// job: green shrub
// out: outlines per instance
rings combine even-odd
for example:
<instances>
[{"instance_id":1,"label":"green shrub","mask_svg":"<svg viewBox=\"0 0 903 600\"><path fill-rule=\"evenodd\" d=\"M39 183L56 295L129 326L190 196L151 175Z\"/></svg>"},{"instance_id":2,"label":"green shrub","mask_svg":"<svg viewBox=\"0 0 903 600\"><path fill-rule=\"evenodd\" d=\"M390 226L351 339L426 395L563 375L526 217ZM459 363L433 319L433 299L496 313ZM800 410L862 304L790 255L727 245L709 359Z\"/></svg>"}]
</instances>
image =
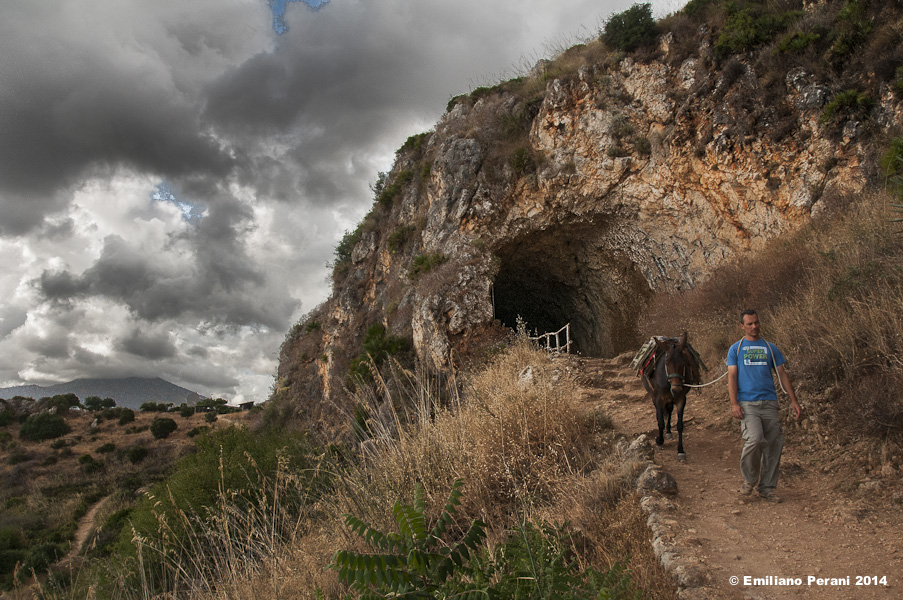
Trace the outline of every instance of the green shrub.
<instances>
[{"instance_id":1,"label":"green shrub","mask_svg":"<svg viewBox=\"0 0 903 600\"><path fill-rule=\"evenodd\" d=\"M425 500L422 488L417 486L413 505L406 505L396 502L392 510L399 533L384 533L350 514L345 516L345 525L376 550L377 554L362 554L352 551L339 551L334 555L331 567L338 572L339 579L368 598L420 597L425 598L450 597L440 591L448 579L463 572L469 574L468 561L476 555L486 536L486 526L482 521L474 520L466 533L459 539L445 541L446 532L460 503L462 480L455 481L444 509L433 527L429 529L425 516ZM455 588L456 594L481 589L477 585Z\"/></svg>"},{"instance_id":2,"label":"green shrub","mask_svg":"<svg viewBox=\"0 0 903 600\"><path fill-rule=\"evenodd\" d=\"M136 464L144 459L148 454L148 450L142 446L135 446L126 451L126 456L132 464Z\"/></svg>"},{"instance_id":3,"label":"green shrub","mask_svg":"<svg viewBox=\"0 0 903 600\"><path fill-rule=\"evenodd\" d=\"M0 413L0 427L4 427L9 425L13 422L14 418L13 412L7 409L3 409Z\"/></svg>"},{"instance_id":4,"label":"green shrub","mask_svg":"<svg viewBox=\"0 0 903 600\"><path fill-rule=\"evenodd\" d=\"M160 403L149 401L150 402L145 402L140 405L139 410L146 412L168 412L173 405L172 403Z\"/></svg>"},{"instance_id":5,"label":"green shrub","mask_svg":"<svg viewBox=\"0 0 903 600\"><path fill-rule=\"evenodd\" d=\"M415 173L411 170L403 170L398 174L393 183L385 186L377 198L377 202L382 206L387 207L391 205L397 195L401 190L404 184L412 180Z\"/></svg>"},{"instance_id":6,"label":"green shrub","mask_svg":"<svg viewBox=\"0 0 903 600\"><path fill-rule=\"evenodd\" d=\"M62 417L58 415L52 415L46 412L42 412L31 416L20 426L19 433L20 438L32 441L39 441L49 439L57 438L69 433L71 429Z\"/></svg>"},{"instance_id":7,"label":"green shrub","mask_svg":"<svg viewBox=\"0 0 903 600\"><path fill-rule=\"evenodd\" d=\"M8 464L13 465L17 465L29 461L33 457L31 453L22 448L18 448L11 451L7 459Z\"/></svg>"},{"instance_id":8,"label":"green shrub","mask_svg":"<svg viewBox=\"0 0 903 600\"><path fill-rule=\"evenodd\" d=\"M728 5L733 9L724 28L719 35L714 47L717 56L723 57L731 53L741 53L751 50L757 46L772 40L774 36L783 31L791 24L800 19L803 15L802 11L790 11L780 14L764 11L763 6L752 4L738 10L734 5Z\"/></svg>"},{"instance_id":9,"label":"green shrub","mask_svg":"<svg viewBox=\"0 0 903 600\"><path fill-rule=\"evenodd\" d=\"M440 253L429 253L415 256L412 261L408 271L408 277L413 279L429 271L434 268L447 262L448 257Z\"/></svg>"},{"instance_id":10,"label":"green shrub","mask_svg":"<svg viewBox=\"0 0 903 600\"><path fill-rule=\"evenodd\" d=\"M375 323L369 327L365 335L360 354L351 362L350 369L351 374L369 381L370 371L367 365L368 360L372 359L376 365L382 364L386 358L408 352L410 348L410 342L405 338L388 335L385 326L380 323Z\"/></svg>"},{"instance_id":11,"label":"green shrub","mask_svg":"<svg viewBox=\"0 0 903 600\"><path fill-rule=\"evenodd\" d=\"M635 140L635 145L637 152L641 154L646 156L650 155L652 151L652 147L651 143L649 139L645 137L640 137Z\"/></svg>"},{"instance_id":12,"label":"green shrub","mask_svg":"<svg viewBox=\"0 0 903 600\"><path fill-rule=\"evenodd\" d=\"M797 31L781 40L777 47L777 52L784 53L796 53L804 51L807 48L818 43L824 36L824 32L816 31L805 32Z\"/></svg>"},{"instance_id":13,"label":"green shrub","mask_svg":"<svg viewBox=\"0 0 903 600\"><path fill-rule=\"evenodd\" d=\"M167 417L161 418L159 417L154 419L150 426L150 430L155 439L162 439L166 438L178 429L178 424L172 419Z\"/></svg>"},{"instance_id":14,"label":"green shrub","mask_svg":"<svg viewBox=\"0 0 903 600\"><path fill-rule=\"evenodd\" d=\"M135 421L135 415L134 411L128 408L123 408L120 412L119 421L119 425L124 425Z\"/></svg>"},{"instance_id":15,"label":"green shrub","mask_svg":"<svg viewBox=\"0 0 903 600\"><path fill-rule=\"evenodd\" d=\"M305 333L309 333L320 330L322 326L321 322L316 320L311 320L306 324L305 329Z\"/></svg>"},{"instance_id":16,"label":"green shrub","mask_svg":"<svg viewBox=\"0 0 903 600\"><path fill-rule=\"evenodd\" d=\"M431 132L425 132L417 134L408 137L404 144L396 151L396 155L400 155L412 151L418 150L428 141L432 134Z\"/></svg>"},{"instance_id":17,"label":"green shrub","mask_svg":"<svg viewBox=\"0 0 903 600\"><path fill-rule=\"evenodd\" d=\"M863 116L871 109L874 104L874 100L867 94L854 89L849 89L837 94L826 106L819 120L820 123L825 124L832 122L837 122L844 118L856 116Z\"/></svg>"},{"instance_id":18,"label":"green shrub","mask_svg":"<svg viewBox=\"0 0 903 600\"><path fill-rule=\"evenodd\" d=\"M218 419L217 414L216 412L208 412L205 416L205 421L208 423L213 423Z\"/></svg>"},{"instance_id":19,"label":"green shrub","mask_svg":"<svg viewBox=\"0 0 903 600\"><path fill-rule=\"evenodd\" d=\"M835 21L836 35L831 51L834 55L841 58L848 56L865 41L872 28L871 24L866 17L864 4L854 0L848 2L837 14Z\"/></svg>"},{"instance_id":20,"label":"green shrub","mask_svg":"<svg viewBox=\"0 0 903 600\"><path fill-rule=\"evenodd\" d=\"M520 177L527 174L535 172L537 168L537 164L535 158L531 149L523 147L514 151L511 158L511 166L516 177Z\"/></svg>"},{"instance_id":21,"label":"green shrub","mask_svg":"<svg viewBox=\"0 0 903 600\"><path fill-rule=\"evenodd\" d=\"M71 407L75 407L80 405L79 397L72 393L60 394L52 396L49 400L49 406L60 411L66 411Z\"/></svg>"},{"instance_id":22,"label":"green shrub","mask_svg":"<svg viewBox=\"0 0 903 600\"><path fill-rule=\"evenodd\" d=\"M203 433L210 431L210 427L206 426L201 426L190 429L187 433L188 438L192 438Z\"/></svg>"},{"instance_id":23,"label":"green shrub","mask_svg":"<svg viewBox=\"0 0 903 600\"><path fill-rule=\"evenodd\" d=\"M403 247L409 238L411 234L418 230L415 225L404 225L395 229L390 235L388 239L388 247L391 253L395 253Z\"/></svg>"},{"instance_id":24,"label":"green shrub","mask_svg":"<svg viewBox=\"0 0 903 600\"><path fill-rule=\"evenodd\" d=\"M606 23L600 39L612 49L631 52L642 46L647 46L653 44L656 38L656 31L655 22L652 16L651 4L635 4L628 9L611 17Z\"/></svg>"},{"instance_id":25,"label":"green shrub","mask_svg":"<svg viewBox=\"0 0 903 600\"><path fill-rule=\"evenodd\" d=\"M486 524L475 519L464 534L451 536L446 533L460 504L462 480L457 479L445 506L432 528L425 517L426 505L422 489L418 484L412 505L396 502L391 510L399 532L386 533L351 515L345 515L345 524L374 550L369 553L341 550L334 554L330 568L338 572L338 579L366 598L377 599L400 598L446 598L508 600L558 599L579 600L596 600L608 598L639 599L642 595L623 568L618 564L603 574L592 568L582 569L573 550L574 544L565 527L524 525L509 534L507 540L491 555L483 545L486 538Z\"/></svg>"},{"instance_id":26,"label":"green shrub","mask_svg":"<svg viewBox=\"0 0 903 600\"><path fill-rule=\"evenodd\" d=\"M81 466L84 473L91 474L100 471L104 466L104 462L95 460L93 456L89 454L82 454L77 460Z\"/></svg>"},{"instance_id":27,"label":"green shrub","mask_svg":"<svg viewBox=\"0 0 903 600\"><path fill-rule=\"evenodd\" d=\"M892 139L888 149L882 156L880 160L880 165L882 170L882 174L886 177L891 178L903 172L903 136Z\"/></svg>"},{"instance_id":28,"label":"green shrub","mask_svg":"<svg viewBox=\"0 0 903 600\"><path fill-rule=\"evenodd\" d=\"M109 453L115 451L116 447L113 442L108 442L97 448L96 451L99 453Z\"/></svg>"},{"instance_id":29,"label":"green shrub","mask_svg":"<svg viewBox=\"0 0 903 600\"><path fill-rule=\"evenodd\" d=\"M347 231L342 239L336 247L334 252L335 260L335 266L338 267L345 265L351 261L351 255L355 246L358 244L363 234L363 222L352 232Z\"/></svg>"},{"instance_id":30,"label":"green shrub","mask_svg":"<svg viewBox=\"0 0 903 600\"><path fill-rule=\"evenodd\" d=\"M111 398L102 399L97 396L92 396L85 399L84 404L85 408L90 411L99 411L105 408L112 408L116 406L115 401Z\"/></svg>"},{"instance_id":31,"label":"green shrub","mask_svg":"<svg viewBox=\"0 0 903 600\"><path fill-rule=\"evenodd\" d=\"M193 406L183 405L179 409L180 415L184 418L189 418L195 414L195 409Z\"/></svg>"}]
</instances>

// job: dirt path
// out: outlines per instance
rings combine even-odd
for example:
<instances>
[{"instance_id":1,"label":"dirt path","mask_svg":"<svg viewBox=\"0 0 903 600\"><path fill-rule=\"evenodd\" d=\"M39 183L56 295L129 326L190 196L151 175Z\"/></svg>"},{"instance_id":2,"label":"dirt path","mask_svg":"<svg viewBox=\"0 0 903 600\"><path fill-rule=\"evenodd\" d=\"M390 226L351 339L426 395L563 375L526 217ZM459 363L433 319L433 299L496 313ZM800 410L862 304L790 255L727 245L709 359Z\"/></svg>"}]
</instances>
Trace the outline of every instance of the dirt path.
<instances>
[{"instance_id":1,"label":"dirt path","mask_svg":"<svg viewBox=\"0 0 903 600\"><path fill-rule=\"evenodd\" d=\"M90 535L94 530L96 523L97 514L110 498L110 496L106 496L94 504L81 519L78 524L69 552L66 557L59 561L58 566L64 567L79 556L82 552L84 544L88 541Z\"/></svg>"},{"instance_id":2,"label":"dirt path","mask_svg":"<svg viewBox=\"0 0 903 600\"><path fill-rule=\"evenodd\" d=\"M741 442L739 427L728 414L726 385L717 384L690 394L685 415L684 444L688 459L683 463L676 461L676 439L666 441L664 451L655 451L655 461L678 481L676 543L681 559L704 566L708 579L703 597L728 599L835 598L903 598L903 519L898 510L879 508L836 491L836 479L819 469L817 450L789 442L785 444L778 492L785 502L775 505L756 498L741 498L737 492L740 484L739 461ZM610 414L618 430L632 437L645 433L653 439L657 432L653 407L639 380L622 360L580 359L583 401ZM867 577L885 577L887 585L857 585L857 576L862 584ZM743 581L744 577L767 578L764 586ZM840 580L809 585L809 577ZM737 585L730 584L731 576L741 579Z\"/></svg>"}]
</instances>

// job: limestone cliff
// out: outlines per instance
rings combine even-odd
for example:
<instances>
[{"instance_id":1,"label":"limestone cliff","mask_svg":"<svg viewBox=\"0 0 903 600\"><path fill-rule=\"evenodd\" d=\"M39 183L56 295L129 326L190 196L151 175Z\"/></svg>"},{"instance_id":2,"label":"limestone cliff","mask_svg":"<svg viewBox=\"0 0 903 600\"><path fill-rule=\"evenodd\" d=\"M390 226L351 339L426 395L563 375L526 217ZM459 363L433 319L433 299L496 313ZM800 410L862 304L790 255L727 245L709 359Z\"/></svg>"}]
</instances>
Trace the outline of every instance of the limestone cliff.
<instances>
[{"instance_id":1,"label":"limestone cliff","mask_svg":"<svg viewBox=\"0 0 903 600\"><path fill-rule=\"evenodd\" d=\"M657 47L639 55L609 52L598 42L573 48L555 61L541 63L530 75L454 99L432 132L411 138L398 153L395 166L378 188L373 210L345 241L347 254L337 260L332 297L289 334L282 349L277 395L296 400L306 419L331 421L341 410L350 361L361 353L366 330L376 322L385 326L388 336L409 339L417 358L439 364L473 352L521 315L530 330L553 331L570 322L576 351L606 357L634 347L644 301L655 292L691 288L732 257L761 248L768 239L803 224L837 197L880 181L876 157L886 147L886 134L903 128L900 86L864 69L856 75L875 101L865 110L831 113L828 104L850 85L848 75L808 69L803 61L783 60L773 45L743 54L718 57L713 50L716 38L704 26L660 36Z\"/></svg>"}]
</instances>

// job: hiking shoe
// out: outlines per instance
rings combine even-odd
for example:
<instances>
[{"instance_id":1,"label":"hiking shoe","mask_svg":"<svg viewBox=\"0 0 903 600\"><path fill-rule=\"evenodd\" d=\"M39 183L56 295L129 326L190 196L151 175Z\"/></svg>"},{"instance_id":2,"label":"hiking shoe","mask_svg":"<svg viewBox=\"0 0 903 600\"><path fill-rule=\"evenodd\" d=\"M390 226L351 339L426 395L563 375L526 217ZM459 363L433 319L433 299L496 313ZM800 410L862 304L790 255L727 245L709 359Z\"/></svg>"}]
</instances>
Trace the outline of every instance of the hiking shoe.
<instances>
[{"instance_id":1,"label":"hiking shoe","mask_svg":"<svg viewBox=\"0 0 903 600\"><path fill-rule=\"evenodd\" d=\"M739 491L740 494L744 496L749 496L755 488L755 484L750 483L748 482L744 482Z\"/></svg>"},{"instance_id":2,"label":"hiking shoe","mask_svg":"<svg viewBox=\"0 0 903 600\"><path fill-rule=\"evenodd\" d=\"M760 494L760 497L769 502L777 504L782 502L782 499L773 492L765 494Z\"/></svg>"}]
</instances>

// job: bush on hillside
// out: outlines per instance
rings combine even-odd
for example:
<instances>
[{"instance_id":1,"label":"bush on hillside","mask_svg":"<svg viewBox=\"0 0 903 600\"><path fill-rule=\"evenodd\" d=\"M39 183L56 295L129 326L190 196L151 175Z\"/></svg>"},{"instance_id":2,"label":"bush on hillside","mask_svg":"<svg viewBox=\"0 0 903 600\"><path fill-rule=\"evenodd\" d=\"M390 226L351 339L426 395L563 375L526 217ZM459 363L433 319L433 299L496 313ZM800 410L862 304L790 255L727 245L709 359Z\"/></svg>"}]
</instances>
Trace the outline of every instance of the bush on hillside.
<instances>
[{"instance_id":1,"label":"bush on hillside","mask_svg":"<svg viewBox=\"0 0 903 600\"><path fill-rule=\"evenodd\" d=\"M732 9L726 25L715 42L714 49L717 56L724 57L732 53L741 53L751 50L760 45L770 41L777 35L803 16L803 11L789 11L782 13L774 13L761 5L753 4L739 8L729 4Z\"/></svg>"},{"instance_id":2,"label":"bush on hillside","mask_svg":"<svg viewBox=\"0 0 903 600\"><path fill-rule=\"evenodd\" d=\"M59 411L68 411L68 408L80 406L79 397L72 393L68 393L66 394L60 394L52 396L49 400L49 406L55 408Z\"/></svg>"},{"instance_id":3,"label":"bush on hillside","mask_svg":"<svg viewBox=\"0 0 903 600\"><path fill-rule=\"evenodd\" d=\"M42 412L28 417L26 421L20 426L19 435L22 439L33 441L38 441L57 438L69 433L71 429L63 418L58 415L52 415L47 412Z\"/></svg>"},{"instance_id":4,"label":"bush on hillside","mask_svg":"<svg viewBox=\"0 0 903 600\"><path fill-rule=\"evenodd\" d=\"M126 451L126 457L132 464L136 464L144 459L148 454L148 450L142 446L135 446Z\"/></svg>"},{"instance_id":5,"label":"bush on hillside","mask_svg":"<svg viewBox=\"0 0 903 600\"><path fill-rule=\"evenodd\" d=\"M652 16L651 3L636 4L624 11L613 15L606 23L600 39L613 49L620 50L626 52L632 52L642 46L647 46L653 44L656 38L656 31L655 22Z\"/></svg>"},{"instance_id":6,"label":"bush on hillside","mask_svg":"<svg viewBox=\"0 0 903 600\"><path fill-rule=\"evenodd\" d=\"M135 421L135 415L134 411L128 408L123 408L120 412L119 421L119 425L124 425Z\"/></svg>"},{"instance_id":7,"label":"bush on hillside","mask_svg":"<svg viewBox=\"0 0 903 600\"><path fill-rule=\"evenodd\" d=\"M112 408L116 406L116 402L111 398L107 398L103 399L97 396L92 396L84 399L84 407L90 411L100 411L106 408Z\"/></svg>"},{"instance_id":8,"label":"bush on hillside","mask_svg":"<svg viewBox=\"0 0 903 600\"><path fill-rule=\"evenodd\" d=\"M375 323L368 328L363 341L360 354L350 363L350 372L352 376L368 381L372 380L368 363L372 360L376 366L381 365L388 357L406 354L410 349L411 345L407 339L387 334L386 327L380 323Z\"/></svg>"},{"instance_id":9,"label":"bush on hillside","mask_svg":"<svg viewBox=\"0 0 903 600\"><path fill-rule=\"evenodd\" d=\"M172 403L160 403L149 401L141 404L138 410L145 412L168 412L172 406Z\"/></svg>"},{"instance_id":10,"label":"bush on hillside","mask_svg":"<svg viewBox=\"0 0 903 600\"><path fill-rule=\"evenodd\" d=\"M173 419L167 417L161 418L158 417L154 419L150 427L150 430L155 439L162 439L166 438L179 428L177 424Z\"/></svg>"}]
</instances>

